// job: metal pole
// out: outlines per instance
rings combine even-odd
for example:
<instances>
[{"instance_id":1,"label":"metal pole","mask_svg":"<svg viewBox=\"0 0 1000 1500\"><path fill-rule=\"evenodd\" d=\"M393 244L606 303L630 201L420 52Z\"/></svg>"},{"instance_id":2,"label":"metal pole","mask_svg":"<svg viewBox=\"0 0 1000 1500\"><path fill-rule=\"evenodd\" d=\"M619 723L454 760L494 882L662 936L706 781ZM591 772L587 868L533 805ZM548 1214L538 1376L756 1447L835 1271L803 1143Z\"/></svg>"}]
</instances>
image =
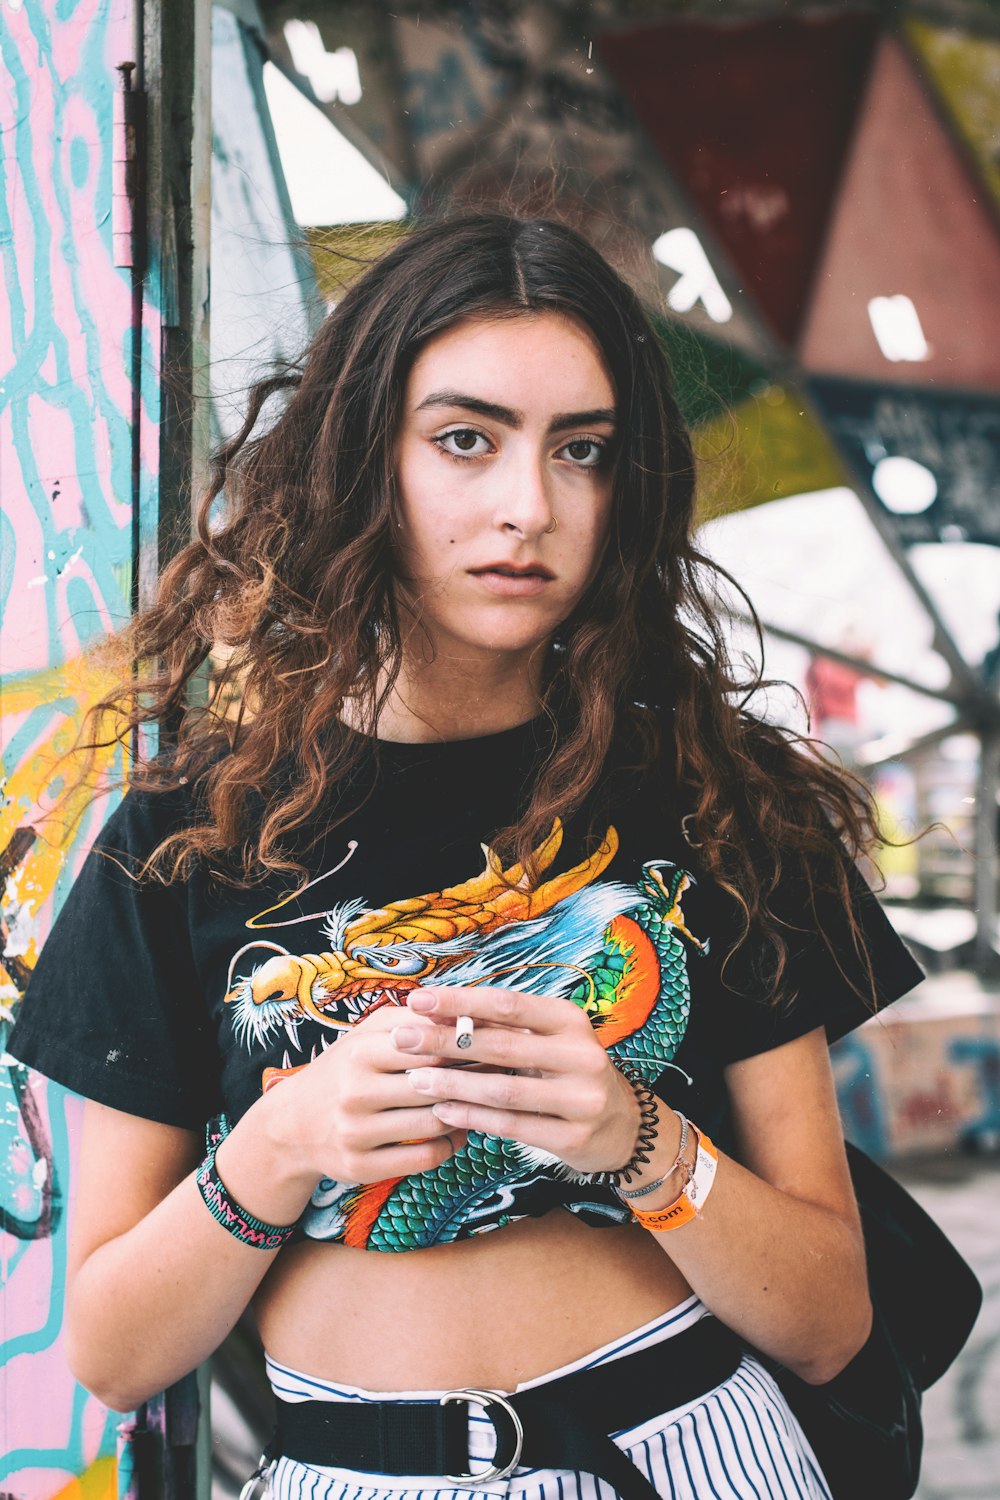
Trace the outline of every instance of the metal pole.
<instances>
[{"instance_id":1,"label":"metal pole","mask_svg":"<svg viewBox=\"0 0 1000 1500\"><path fill-rule=\"evenodd\" d=\"M997 970L996 936L998 859L997 852L998 787L1000 783L1000 731L995 727L984 727L980 733L980 760L977 796L975 842L975 895L976 929L974 952L974 964L977 972L982 978Z\"/></svg>"},{"instance_id":2,"label":"metal pole","mask_svg":"<svg viewBox=\"0 0 1000 1500\"><path fill-rule=\"evenodd\" d=\"M942 689L926 685L908 676L829 646L806 634L774 624L762 617L761 625L765 633L790 643L800 645L812 653L823 656L848 666L863 676L898 684L916 693L951 704L961 710L968 710L970 706L969 694L961 691L953 685ZM749 616L738 611L730 611L728 617L752 628L752 622ZM974 706L979 707L978 696Z\"/></svg>"}]
</instances>

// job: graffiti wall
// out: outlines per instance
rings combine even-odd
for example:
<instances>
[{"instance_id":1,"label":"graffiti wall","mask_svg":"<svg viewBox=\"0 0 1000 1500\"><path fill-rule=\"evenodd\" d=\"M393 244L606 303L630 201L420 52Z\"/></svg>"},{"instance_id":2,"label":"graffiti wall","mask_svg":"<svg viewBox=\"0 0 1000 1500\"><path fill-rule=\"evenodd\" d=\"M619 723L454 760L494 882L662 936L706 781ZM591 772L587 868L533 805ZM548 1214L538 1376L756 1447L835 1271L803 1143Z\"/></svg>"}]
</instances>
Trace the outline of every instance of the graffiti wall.
<instances>
[{"instance_id":1,"label":"graffiti wall","mask_svg":"<svg viewBox=\"0 0 1000 1500\"><path fill-rule=\"evenodd\" d=\"M848 1138L880 1160L890 1161L916 1155L958 1150L973 1154L994 1153L1000 1144L1000 1007L995 996L983 992L970 973L954 972L926 981L915 998L902 1001L837 1044L832 1051L840 1108Z\"/></svg>"},{"instance_id":2,"label":"graffiti wall","mask_svg":"<svg viewBox=\"0 0 1000 1500\"><path fill-rule=\"evenodd\" d=\"M54 764L102 687L100 676L85 660L86 647L129 613L132 566L133 473L132 298L127 236L111 198L121 187L121 142L113 128L119 64L131 57L129 0L0 0L0 138L3 142L3 190L0 205L0 466L3 506L0 543L0 687L3 727L0 811L0 1041L5 1037L38 949L107 807L89 808L72 845L62 848L37 834L28 823L44 794L59 790ZM6 1500L101 1500L116 1494L116 1418L72 1381L61 1356L66 1219L79 1101L20 1068L4 1051L0 1065L0 1274L4 1283L0 1335L0 1492Z\"/></svg>"}]
</instances>

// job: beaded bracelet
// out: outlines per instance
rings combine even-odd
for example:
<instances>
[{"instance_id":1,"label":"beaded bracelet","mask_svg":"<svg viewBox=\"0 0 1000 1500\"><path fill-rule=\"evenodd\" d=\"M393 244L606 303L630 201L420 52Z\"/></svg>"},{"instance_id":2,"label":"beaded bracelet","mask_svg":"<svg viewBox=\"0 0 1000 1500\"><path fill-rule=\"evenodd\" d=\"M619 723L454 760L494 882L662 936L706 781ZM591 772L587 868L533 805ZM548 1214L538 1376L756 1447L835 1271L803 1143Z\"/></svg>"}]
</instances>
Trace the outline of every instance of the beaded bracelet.
<instances>
[{"instance_id":1,"label":"beaded bracelet","mask_svg":"<svg viewBox=\"0 0 1000 1500\"><path fill-rule=\"evenodd\" d=\"M271 1225L251 1215L230 1196L216 1169L215 1158L221 1140L225 1138L224 1134L212 1141L205 1158L197 1170L195 1179L203 1200L217 1222L242 1243L266 1250L278 1249L290 1239L298 1227L298 1221L290 1225L280 1226Z\"/></svg>"},{"instance_id":2,"label":"beaded bracelet","mask_svg":"<svg viewBox=\"0 0 1000 1500\"><path fill-rule=\"evenodd\" d=\"M714 1184L718 1163L718 1151L709 1138L695 1126L691 1125L697 1140L696 1160L693 1175L675 1200L663 1209L646 1211L632 1207L633 1220L652 1232L666 1232L690 1222L701 1212Z\"/></svg>"},{"instance_id":3,"label":"beaded bracelet","mask_svg":"<svg viewBox=\"0 0 1000 1500\"><path fill-rule=\"evenodd\" d=\"M587 1180L598 1185L609 1185L617 1189L622 1181L631 1182L633 1175L642 1166L648 1163L654 1146L659 1122L657 1098L649 1088L639 1071L628 1063L616 1060L615 1065L632 1087L640 1109L640 1124L637 1142L632 1156L624 1166L618 1169L589 1174Z\"/></svg>"}]
</instances>

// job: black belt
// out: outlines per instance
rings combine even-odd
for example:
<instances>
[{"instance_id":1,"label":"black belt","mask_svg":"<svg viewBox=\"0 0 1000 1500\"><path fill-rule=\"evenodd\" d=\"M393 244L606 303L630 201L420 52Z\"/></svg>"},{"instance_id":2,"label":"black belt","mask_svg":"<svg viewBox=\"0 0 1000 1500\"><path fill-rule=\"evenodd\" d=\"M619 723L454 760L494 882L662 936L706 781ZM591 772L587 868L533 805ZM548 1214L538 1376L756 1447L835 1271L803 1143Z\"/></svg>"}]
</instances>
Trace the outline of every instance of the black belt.
<instances>
[{"instance_id":1,"label":"black belt","mask_svg":"<svg viewBox=\"0 0 1000 1500\"><path fill-rule=\"evenodd\" d=\"M305 1464L337 1467L384 1475L439 1475L450 1482L466 1486L506 1477L518 1466L585 1471L606 1480L625 1500L649 1500L658 1493L608 1436L705 1395L729 1377L738 1366L744 1349L733 1332L708 1316L690 1328L648 1348L511 1395L467 1388L447 1392L436 1401L334 1402L315 1400L293 1403L277 1399L277 1429L267 1457L283 1455ZM468 1406L483 1406L496 1431L496 1451L490 1468L471 1474L468 1451Z\"/></svg>"}]
</instances>

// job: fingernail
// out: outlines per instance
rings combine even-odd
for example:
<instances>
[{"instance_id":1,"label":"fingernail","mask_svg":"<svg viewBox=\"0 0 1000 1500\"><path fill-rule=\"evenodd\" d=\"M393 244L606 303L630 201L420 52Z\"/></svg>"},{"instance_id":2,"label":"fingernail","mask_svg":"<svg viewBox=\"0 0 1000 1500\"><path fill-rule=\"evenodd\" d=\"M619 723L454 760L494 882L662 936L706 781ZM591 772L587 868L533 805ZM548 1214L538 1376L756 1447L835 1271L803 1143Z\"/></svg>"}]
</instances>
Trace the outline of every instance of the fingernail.
<instances>
[{"instance_id":1,"label":"fingernail","mask_svg":"<svg viewBox=\"0 0 1000 1500\"><path fill-rule=\"evenodd\" d=\"M429 1092L431 1088L431 1081L427 1074L414 1070L408 1070L408 1078L411 1085L415 1090L423 1092Z\"/></svg>"},{"instance_id":2,"label":"fingernail","mask_svg":"<svg viewBox=\"0 0 1000 1500\"><path fill-rule=\"evenodd\" d=\"M391 1034L394 1045L400 1050L414 1050L420 1045L421 1035L419 1028L408 1026L400 1026L393 1029Z\"/></svg>"},{"instance_id":3,"label":"fingernail","mask_svg":"<svg viewBox=\"0 0 1000 1500\"><path fill-rule=\"evenodd\" d=\"M412 991L407 1000L408 1007L418 1013L429 1013L436 1009L438 1003L437 998L433 993L426 991Z\"/></svg>"}]
</instances>

